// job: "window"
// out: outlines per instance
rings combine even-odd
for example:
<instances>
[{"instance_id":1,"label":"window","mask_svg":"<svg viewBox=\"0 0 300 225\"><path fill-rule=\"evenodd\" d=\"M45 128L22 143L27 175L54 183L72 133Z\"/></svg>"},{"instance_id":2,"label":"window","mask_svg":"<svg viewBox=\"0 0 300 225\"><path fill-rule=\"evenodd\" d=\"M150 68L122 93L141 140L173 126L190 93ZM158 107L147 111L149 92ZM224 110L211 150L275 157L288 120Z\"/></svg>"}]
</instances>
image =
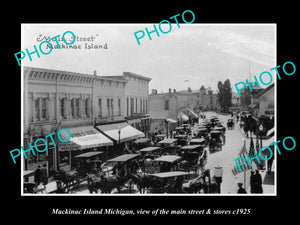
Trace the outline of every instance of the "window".
<instances>
[{"instance_id":1,"label":"window","mask_svg":"<svg viewBox=\"0 0 300 225\"><path fill-rule=\"evenodd\" d=\"M111 100L111 115L113 118L114 114L114 103L112 98Z\"/></svg>"},{"instance_id":2,"label":"window","mask_svg":"<svg viewBox=\"0 0 300 225\"><path fill-rule=\"evenodd\" d=\"M110 115L110 99L107 99L107 111L108 113L107 114L109 118Z\"/></svg>"},{"instance_id":3,"label":"window","mask_svg":"<svg viewBox=\"0 0 300 225\"><path fill-rule=\"evenodd\" d=\"M129 99L131 100L130 109L130 115L133 115L134 111L134 98Z\"/></svg>"},{"instance_id":4,"label":"window","mask_svg":"<svg viewBox=\"0 0 300 225\"><path fill-rule=\"evenodd\" d=\"M102 100L100 97L98 100L99 113L98 116L101 117L102 117Z\"/></svg>"},{"instance_id":5,"label":"window","mask_svg":"<svg viewBox=\"0 0 300 225\"><path fill-rule=\"evenodd\" d=\"M79 98L75 99L74 97L71 101L71 109L72 115L74 118L79 117Z\"/></svg>"},{"instance_id":6,"label":"window","mask_svg":"<svg viewBox=\"0 0 300 225\"><path fill-rule=\"evenodd\" d=\"M35 118L37 121L49 119L47 117L48 110L47 112L47 99L45 98L38 98L36 99L35 100Z\"/></svg>"},{"instance_id":7,"label":"window","mask_svg":"<svg viewBox=\"0 0 300 225\"><path fill-rule=\"evenodd\" d=\"M142 115L143 111L143 101L144 100L140 99L140 112Z\"/></svg>"},{"instance_id":8,"label":"window","mask_svg":"<svg viewBox=\"0 0 300 225\"><path fill-rule=\"evenodd\" d=\"M90 112L89 101L91 100L87 99L85 101L85 114L88 118L90 116Z\"/></svg>"},{"instance_id":9,"label":"window","mask_svg":"<svg viewBox=\"0 0 300 225\"><path fill-rule=\"evenodd\" d=\"M65 119L66 117L66 110L65 106L66 100L65 99L61 99L60 104L61 113L61 117Z\"/></svg>"},{"instance_id":10,"label":"window","mask_svg":"<svg viewBox=\"0 0 300 225\"><path fill-rule=\"evenodd\" d=\"M42 98L41 101L42 105L41 103L41 117L44 121L47 117L47 106L46 105L47 101L46 103L47 99L46 98Z\"/></svg>"},{"instance_id":11,"label":"window","mask_svg":"<svg viewBox=\"0 0 300 225\"><path fill-rule=\"evenodd\" d=\"M127 116L129 116L129 98L127 96Z\"/></svg>"},{"instance_id":12,"label":"window","mask_svg":"<svg viewBox=\"0 0 300 225\"><path fill-rule=\"evenodd\" d=\"M36 120L40 120L40 99L39 98L35 100L35 118Z\"/></svg>"},{"instance_id":13,"label":"window","mask_svg":"<svg viewBox=\"0 0 300 225\"><path fill-rule=\"evenodd\" d=\"M169 100L165 100L165 110L169 110Z\"/></svg>"},{"instance_id":14,"label":"window","mask_svg":"<svg viewBox=\"0 0 300 225\"><path fill-rule=\"evenodd\" d=\"M138 109L137 105L138 107L138 102L136 97L136 101L134 102L136 102L135 107L135 113L139 112L138 111L137 107Z\"/></svg>"},{"instance_id":15,"label":"window","mask_svg":"<svg viewBox=\"0 0 300 225\"><path fill-rule=\"evenodd\" d=\"M121 99L118 99L118 116L121 116Z\"/></svg>"}]
</instances>

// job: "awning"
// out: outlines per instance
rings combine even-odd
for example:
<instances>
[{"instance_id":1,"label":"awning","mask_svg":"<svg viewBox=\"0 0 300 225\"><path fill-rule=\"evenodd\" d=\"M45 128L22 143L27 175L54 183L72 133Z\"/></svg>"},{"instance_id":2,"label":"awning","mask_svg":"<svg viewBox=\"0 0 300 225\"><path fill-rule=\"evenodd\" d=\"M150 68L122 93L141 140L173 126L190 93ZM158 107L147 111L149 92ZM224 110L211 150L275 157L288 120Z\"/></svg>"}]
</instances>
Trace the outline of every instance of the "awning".
<instances>
[{"instance_id":1,"label":"awning","mask_svg":"<svg viewBox=\"0 0 300 225\"><path fill-rule=\"evenodd\" d=\"M67 128L70 133L71 133L71 137L70 142L71 142L75 144L74 149L72 149L72 144L68 142L66 143L59 143L62 144L66 144L69 148L69 150L79 150L96 147L105 146L112 146L113 142L108 138L95 129L94 127L90 126L85 126L81 127ZM69 136L67 132L63 130L60 134L60 135L63 140L67 140Z\"/></svg>"},{"instance_id":2,"label":"awning","mask_svg":"<svg viewBox=\"0 0 300 225\"><path fill-rule=\"evenodd\" d=\"M136 138L141 138L145 136L142 132L129 125L128 123L124 122L122 123L117 123L113 124L101 125L96 126L96 127L114 140L118 142L120 138L120 142L125 142L131 140L138 139Z\"/></svg>"},{"instance_id":3,"label":"awning","mask_svg":"<svg viewBox=\"0 0 300 225\"><path fill-rule=\"evenodd\" d=\"M97 152L88 152L75 156L75 158L88 158L96 156L103 154L103 152L99 151L95 151Z\"/></svg>"},{"instance_id":4,"label":"awning","mask_svg":"<svg viewBox=\"0 0 300 225\"><path fill-rule=\"evenodd\" d=\"M197 119L198 117L198 116L195 112L188 108L187 109L191 115L193 117Z\"/></svg>"},{"instance_id":5,"label":"awning","mask_svg":"<svg viewBox=\"0 0 300 225\"><path fill-rule=\"evenodd\" d=\"M137 140L133 142L136 144L144 144L152 141L150 140L152 139L146 138L139 138L141 139L137 139Z\"/></svg>"},{"instance_id":6,"label":"awning","mask_svg":"<svg viewBox=\"0 0 300 225\"><path fill-rule=\"evenodd\" d=\"M265 141L264 145L262 146L269 146L274 142L275 142L273 135L272 137Z\"/></svg>"},{"instance_id":7,"label":"awning","mask_svg":"<svg viewBox=\"0 0 300 225\"><path fill-rule=\"evenodd\" d=\"M170 172L166 172L160 173L151 174L149 175L154 176L160 178L166 178L175 177L188 175L188 173L181 171L174 171Z\"/></svg>"},{"instance_id":8,"label":"awning","mask_svg":"<svg viewBox=\"0 0 300 225\"><path fill-rule=\"evenodd\" d=\"M108 162L125 162L135 158L139 156L139 154L125 154L120 156L119 156L115 158L108 160Z\"/></svg>"},{"instance_id":9,"label":"awning","mask_svg":"<svg viewBox=\"0 0 300 225\"><path fill-rule=\"evenodd\" d=\"M158 143L159 144L171 144L177 141L177 139L167 138L163 140Z\"/></svg>"},{"instance_id":10,"label":"awning","mask_svg":"<svg viewBox=\"0 0 300 225\"><path fill-rule=\"evenodd\" d=\"M138 152L151 152L162 148L159 147L148 147L138 150Z\"/></svg>"},{"instance_id":11,"label":"awning","mask_svg":"<svg viewBox=\"0 0 300 225\"><path fill-rule=\"evenodd\" d=\"M273 128L269 130L268 129L267 136L272 135L274 135L274 126Z\"/></svg>"},{"instance_id":12,"label":"awning","mask_svg":"<svg viewBox=\"0 0 300 225\"><path fill-rule=\"evenodd\" d=\"M167 118L166 121L170 123L177 123L177 121L173 119L169 118Z\"/></svg>"},{"instance_id":13,"label":"awning","mask_svg":"<svg viewBox=\"0 0 300 225\"><path fill-rule=\"evenodd\" d=\"M180 156L172 155L164 155L166 156L162 156L153 160L154 161L159 161L172 163L182 158Z\"/></svg>"},{"instance_id":14,"label":"awning","mask_svg":"<svg viewBox=\"0 0 300 225\"><path fill-rule=\"evenodd\" d=\"M184 121L188 121L189 119L187 115L182 112L181 112L179 113L178 114L178 118L182 119Z\"/></svg>"}]
</instances>

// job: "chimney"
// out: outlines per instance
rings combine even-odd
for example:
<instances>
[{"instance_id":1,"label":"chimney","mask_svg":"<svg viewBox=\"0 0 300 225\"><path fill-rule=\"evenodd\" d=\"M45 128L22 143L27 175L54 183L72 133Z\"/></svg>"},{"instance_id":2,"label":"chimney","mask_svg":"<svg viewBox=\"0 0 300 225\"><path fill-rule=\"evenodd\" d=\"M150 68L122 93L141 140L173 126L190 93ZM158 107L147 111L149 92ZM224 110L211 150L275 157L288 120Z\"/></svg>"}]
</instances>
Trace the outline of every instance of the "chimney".
<instances>
[{"instance_id":1,"label":"chimney","mask_svg":"<svg viewBox=\"0 0 300 225\"><path fill-rule=\"evenodd\" d=\"M173 89L173 92L176 93L176 89Z\"/></svg>"},{"instance_id":2,"label":"chimney","mask_svg":"<svg viewBox=\"0 0 300 225\"><path fill-rule=\"evenodd\" d=\"M95 76L97 76L97 71L95 69L93 72L94 77Z\"/></svg>"},{"instance_id":3,"label":"chimney","mask_svg":"<svg viewBox=\"0 0 300 225\"><path fill-rule=\"evenodd\" d=\"M169 88L169 93L171 93L171 88Z\"/></svg>"}]
</instances>

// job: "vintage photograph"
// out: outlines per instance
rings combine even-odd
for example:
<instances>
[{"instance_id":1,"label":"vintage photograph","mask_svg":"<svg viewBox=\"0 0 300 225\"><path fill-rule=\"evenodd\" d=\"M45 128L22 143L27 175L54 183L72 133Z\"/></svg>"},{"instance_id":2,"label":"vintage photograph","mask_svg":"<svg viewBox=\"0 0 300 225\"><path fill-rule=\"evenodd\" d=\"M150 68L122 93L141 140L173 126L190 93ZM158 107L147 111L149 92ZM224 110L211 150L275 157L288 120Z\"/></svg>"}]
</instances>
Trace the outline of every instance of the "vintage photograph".
<instances>
[{"instance_id":1,"label":"vintage photograph","mask_svg":"<svg viewBox=\"0 0 300 225\"><path fill-rule=\"evenodd\" d=\"M276 152L272 143L276 141L276 72L270 69L276 67L276 24L202 24L181 22L179 27L172 21L170 33L161 32L158 25L148 24L21 24L21 52L15 62L21 64L22 88L22 141L23 153L21 157L21 192L23 196L50 195L137 195L195 195L199 196L238 195L246 196L259 195L276 195ZM268 83L270 78L258 79L264 70L273 74L273 82ZM135 34L138 30L146 35L138 43ZM238 93L235 84L243 82L247 85ZM246 153L251 160L235 161ZM264 146L270 146L274 153L260 150ZM164 31L169 29L165 23Z\"/></svg>"}]
</instances>

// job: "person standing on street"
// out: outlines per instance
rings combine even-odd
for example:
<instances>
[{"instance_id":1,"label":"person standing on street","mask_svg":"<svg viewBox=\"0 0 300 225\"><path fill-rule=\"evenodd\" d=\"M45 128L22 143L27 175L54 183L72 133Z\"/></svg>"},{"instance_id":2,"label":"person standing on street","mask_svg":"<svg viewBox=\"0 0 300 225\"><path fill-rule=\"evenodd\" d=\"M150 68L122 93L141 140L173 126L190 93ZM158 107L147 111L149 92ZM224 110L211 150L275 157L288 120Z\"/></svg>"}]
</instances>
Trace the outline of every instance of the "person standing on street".
<instances>
[{"instance_id":1,"label":"person standing on street","mask_svg":"<svg viewBox=\"0 0 300 225\"><path fill-rule=\"evenodd\" d=\"M41 168L39 164L36 170L35 169L34 178L35 186L37 187L41 182Z\"/></svg>"},{"instance_id":2,"label":"person standing on street","mask_svg":"<svg viewBox=\"0 0 300 225\"><path fill-rule=\"evenodd\" d=\"M238 186L239 188L237 192L239 194L247 194L246 190L242 187L243 185L243 183L238 183Z\"/></svg>"},{"instance_id":3,"label":"person standing on street","mask_svg":"<svg viewBox=\"0 0 300 225\"><path fill-rule=\"evenodd\" d=\"M44 186L48 184L48 180L47 171L46 164L44 164L42 169L41 170L41 180Z\"/></svg>"},{"instance_id":4,"label":"person standing on street","mask_svg":"<svg viewBox=\"0 0 300 225\"><path fill-rule=\"evenodd\" d=\"M255 184L254 171L251 171L250 180L250 191L251 193L255 193Z\"/></svg>"},{"instance_id":5,"label":"person standing on street","mask_svg":"<svg viewBox=\"0 0 300 225\"><path fill-rule=\"evenodd\" d=\"M262 178L260 172L259 174L259 170L256 170L256 173L254 175L254 179L255 179L254 183L255 187L255 192L253 193L263 193L262 182Z\"/></svg>"}]
</instances>

